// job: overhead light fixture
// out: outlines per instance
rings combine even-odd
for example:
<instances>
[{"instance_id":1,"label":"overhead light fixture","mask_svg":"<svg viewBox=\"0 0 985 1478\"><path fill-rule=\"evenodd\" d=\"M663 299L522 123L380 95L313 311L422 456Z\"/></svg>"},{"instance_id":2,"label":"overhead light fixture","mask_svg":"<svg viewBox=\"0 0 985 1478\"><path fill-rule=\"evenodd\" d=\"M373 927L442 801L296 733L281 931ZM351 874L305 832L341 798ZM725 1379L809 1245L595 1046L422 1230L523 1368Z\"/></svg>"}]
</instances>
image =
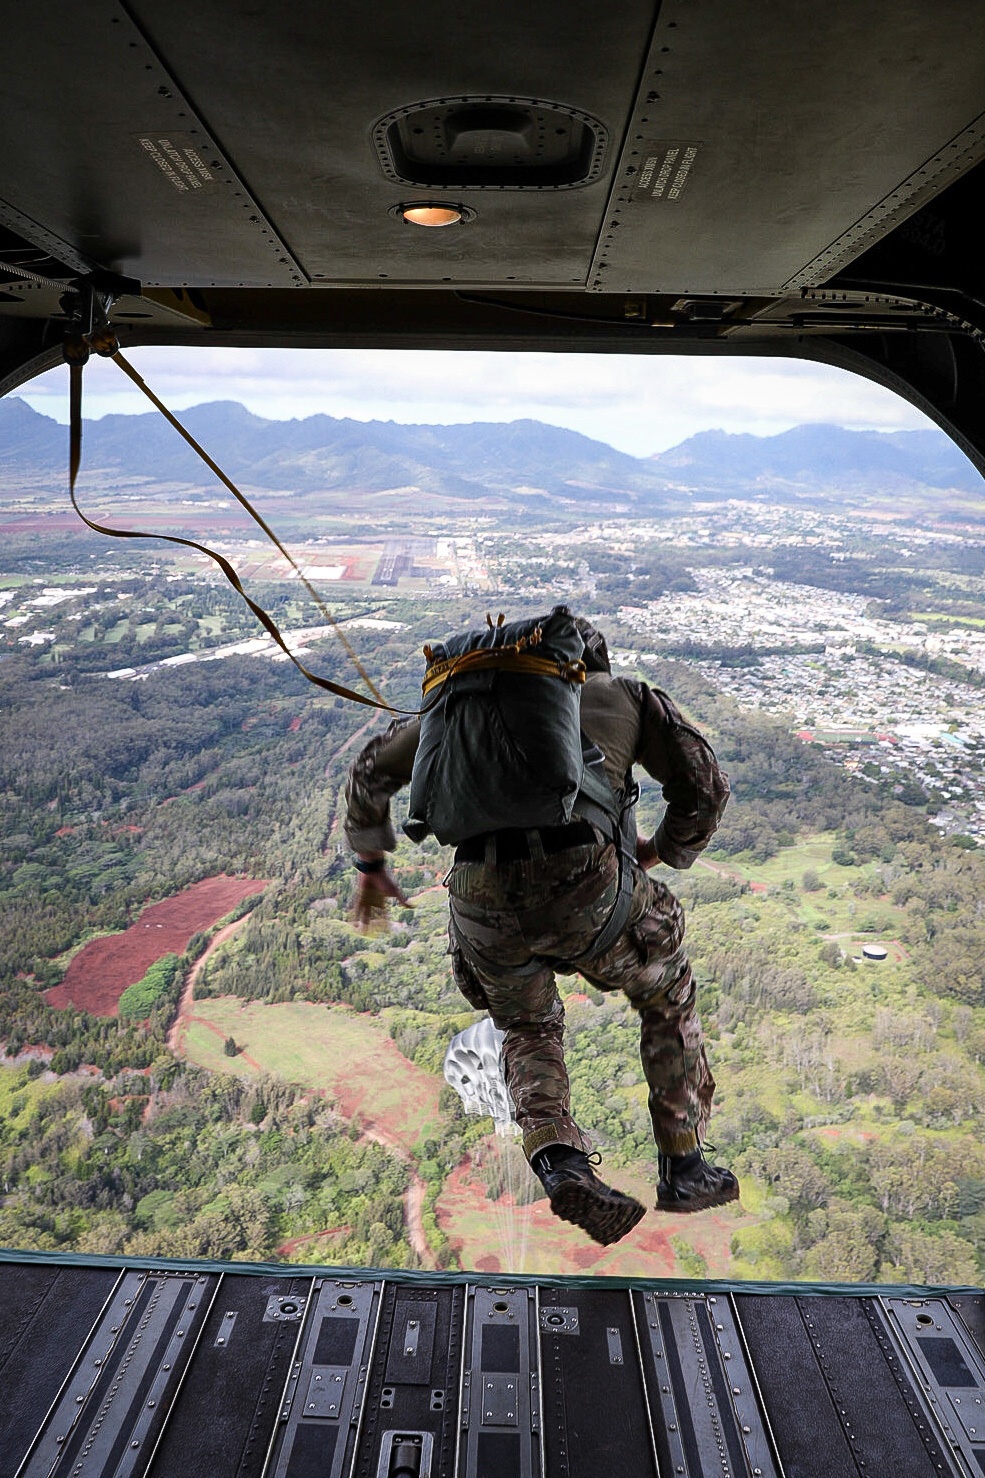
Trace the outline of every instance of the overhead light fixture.
<instances>
[{"instance_id":1,"label":"overhead light fixture","mask_svg":"<svg viewBox=\"0 0 985 1478\"><path fill-rule=\"evenodd\" d=\"M399 206L398 215L406 223L424 227L437 228L460 224L472 218L473 212L468 211L464 206L430 202L416 202Z\"/></svg>"}]
</instances>

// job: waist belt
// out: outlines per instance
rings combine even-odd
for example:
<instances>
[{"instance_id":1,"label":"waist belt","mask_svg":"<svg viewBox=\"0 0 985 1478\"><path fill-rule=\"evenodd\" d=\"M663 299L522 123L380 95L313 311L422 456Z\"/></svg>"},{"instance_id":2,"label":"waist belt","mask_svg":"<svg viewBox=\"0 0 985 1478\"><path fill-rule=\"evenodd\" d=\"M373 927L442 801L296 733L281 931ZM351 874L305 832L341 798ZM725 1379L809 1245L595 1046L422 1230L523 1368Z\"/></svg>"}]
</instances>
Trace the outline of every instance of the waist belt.
<instances>
[{"instance_id":1,"label":"waist belt","mask_svg":"<svg viewBox=\"0 0 985 1478\"><path fill-rule=\"evenodd\" d=\"M468 838L456 848L455 863L488 861L497 866L508 862L531 860L541 855L551 855L578 846L597 844L599 837L594 827L584 820L578 820L567 825L543 827L529 830L510 828Z\"/></svg>"}]
</instances>

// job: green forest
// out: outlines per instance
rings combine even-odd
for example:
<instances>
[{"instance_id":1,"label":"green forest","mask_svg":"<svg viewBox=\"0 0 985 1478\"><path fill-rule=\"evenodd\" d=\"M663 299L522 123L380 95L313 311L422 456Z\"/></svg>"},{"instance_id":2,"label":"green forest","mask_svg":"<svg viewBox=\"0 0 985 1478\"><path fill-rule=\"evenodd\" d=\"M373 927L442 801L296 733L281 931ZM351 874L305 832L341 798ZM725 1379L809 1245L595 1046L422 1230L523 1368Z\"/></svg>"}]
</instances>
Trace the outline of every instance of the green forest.
<instances>
[{"instance_id":1,"label":"green forest","mask_svg":"<svg viewBox=\"0 0 985 1478\"><path fill-rule=\"evenodd\" d=\"M476 1019L450 981L441 880L451 857L434 843L399 842L396 871L415 907L395 910L390 931L368 939L347 922L354 881L339 829L345 769L384 719L308 687L287 663L246 656L157 668L135 682L100 675L253 634L252 620L226 592L198 575L133 560L89 596L73 596L44 616L53 640L27 650L10 637L0 651L0 1245L110 1253L310 1261L369 1266L461 1265L442 1207L443 1188L470 1157L484 1173L492 1203L505 1184L484 1146L491 1124L467 1117L439 1074L448 1037ZM690 872L659 874L682 898L718 1095L712 1133L718 1156L741 1176L745 1212L720 1267L693 1249L687 1225L673 1227L679 1273L747 1278L966 1284L985 1271L985 904L985 853L966 838L946 838L889 786L852 777L770 717L738 708L680 659L654 658L637 668L707 732L732 780L733 797L713 847ZM435 1115L397 1143L372 1138L359 1116L276 1063L273 1044L219 1030L216 1066L198 1065L172 1034L191 972L203 1019L232 997L252 1024L260 1005L360 1023L434 1087ZM657 1179L631 1010L568 976L567 1041L576 1113L611 1169ZM225 943L209 948L222 918L132 980L113 1019L46 1002L82 945L134 925L144 907L220 873L259 881ZM392 592L377 610L400 628L358 630L359 652L394 704L416 705L423 641L485 617L474 598L407 602ZM311 665L348 683L337 641L313 648ZM646 581L632 562L612 562L612 600ZM287 625L303 613L283 583L262 593ZM686 584L686 560L671 548L654 584ZM644 782L640 827L654 827L662 806L656 785ZM423 1184L418 1233L410 1238L405 1197ZM866 940L888 945L885 962L858 962ZM513 1192L529 1201L540 1188L521 1177ZM614 618L609 640L626 637Z\"/></svg>"}]
</instances>

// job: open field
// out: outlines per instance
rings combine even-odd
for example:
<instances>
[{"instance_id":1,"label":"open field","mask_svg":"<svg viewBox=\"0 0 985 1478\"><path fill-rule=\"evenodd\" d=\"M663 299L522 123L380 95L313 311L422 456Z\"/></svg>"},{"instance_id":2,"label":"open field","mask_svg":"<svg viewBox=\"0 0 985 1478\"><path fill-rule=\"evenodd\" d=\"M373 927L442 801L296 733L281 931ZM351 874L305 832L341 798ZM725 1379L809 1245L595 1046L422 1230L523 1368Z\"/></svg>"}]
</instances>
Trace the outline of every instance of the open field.
<instances>
[{"instance_id":1,"label":"open field","mask_svg":"<svg viewBox=\"0 0 985 1478\"><path fill-rule=\"evenodd\" d=\"M192 1063L216 1071L274 1074L332 1098L345 1118L356 1118L370 1136L415 1160L426 1137L441 1137L438 1098L442 1080L404 1059L386 1032L386 1011L377 1016L358 1013L345 1006L298 1002L269 1005L222 996L194 1003L184 1022L182 1052ZM596 1272L616 1276L683 1276L672 1238L679 1237L706 1262L712 1276L728 1275L731 1239L737 1229L756 1224L760 1218L735 1207L680 1219L652 1213L626 1241L613 1248L599 1248L578 1230L552 1218L546 1199L519 1207L508 1192L490 1201L481 1172L468 1159L450 1174L436 1204L438 1222L466 1269L493 1272ZM491 1135L475 1154L477 1159L511 1153L516 1191L529 1174L516 1147L509 1152ZM645 1175L619 1169L612 1178L650 1206L656 1189ZM222 1046L231 1035L241 1050L235 1058L226 1057Z\"/></svg>"},{"instance_id":2,"label":"open field","mask_svg":"<svg viewBox=\"0 0 985 1478\"><path fill-rule=\"evenodd\" d=\"M102 936L84 945L72 959L62 982L45 993L49 1004L57 1008L79 1006L97 1016L116 1016L119 998L127 987L139 981L153 963L168 953L182 954L194 934L212 926L245 898L263 891L267 881L221 875L201 881L177 894L143 910L136 922L121 933Z\"/></svg>"},{"instance_id":3,"label":"open field","mask_svg":"<svg viewBox=\"0 0 985 1478\"><path fill-rule=\"evenodd\" d=\"M753 893L785 901L802 921L825 936L844 942L848 936L857 941L863 935L869 943L876 937L887 944L907 916L886 896L858 898L855 887L862 881L874 878L880 864L868 862L858 866L844 866L832 861L832 848L838 844L832 833L818 833L784 848L765 862L752 862L745 856L701 858L697 865L728 877L747 882ZM811 893L802 890L803 876L813 870L822 886Z\"/></svg>"},{"instance_id":4,"label":"open field","mask_svg":"<svg viewBox=\"0 0 985 1478\"><path fill-rule=\"evenodd\" d=\"M197 1065L216 1071L266 1072L333 1098L346 1119L358 1118L369 1129L377 1128L383 1141L411 1154L424 1138L441 1132L437 1103L442 1081L406 1060L388 1036L384 1017L358 1013L345 1006L295 1002L267 1005L228 996L194 1002L184 1036L184 1055ZM223 1042L231 1035L243 1052L233 1059L224 1055Z\"/></svg>"},{"instance_id":5,"label":"open field","mask_svg":"<svg viewBox=\"0 0 985 1478\"><path fill-rule=\"evenodd\" d=\"M912 620L916 621L927 622L949 623L958 626L964 626L981 628L985 626L985 618L966 616L957 617L947 612L921 612L912 612Z\"/></svg>"},{"instance_id":6,"label":"open field","mask_svg":"<svg viewBox=\"0 0 985 1478\"><path fill-rule=\"evenodd\" d=\"M201 659L255 636L253 620L202 557L169 545L94 541L65 507L64 492L39 482L16 509L0 591L4 693L3 959L0 1147L7 1159L0 1209L7 1244L157 1255L175 1235L154 1194L175 1200L202 1256L243 1255L376 1266L459 1266L507 1277L514 1271L656 1277L891 1279L933 1272L980 1280L985 1239L983 856L932 833L916 809L909 829L864 751L833 745L827 755L789 735L787 721L748 710L695 663L642 655L668 635L646 616L636 563L706 579L705 517L654 529L585 524L574 540L561 524L495 519L486 504L438 538L439 509L414 512L414 494L387 493L338 508L275 491L261 500L327 604L352 630L371 673L401 706L415 707L421 643L497 609L591 598L607 633L709 730L737 788L719 842L754 850L705 854L690 873L657 875L683 898L718 1101L710 1137L742 1183L742 1204L685 1218L653 1210L655 1166L633 1020L621 1000L565 979L574 1107L606 1151L601 1176L641 1197L648 1214L626 1242L605 1250L551 1215L514 1143L506 1166L489 1124L440 1112L444 1041L473 1017L453 991L445 948L447 850L400 841L394 867L416 907L392 910L390 932L358 941L344 926L354 880L339 849L343 775L366 738L385 723L309 690L285 664L241 656L210 665ZM186 878L277 878L253 916L225 929L227 899L189 923L216 935L210 987L245 997L197 1000L191 969L177 1021L118 1022L38 1006L43 986L90 965L87 1006L104 980L95 936L135 918L147 899L177 894ZM942 630L961 623L970 653L985 611L981 573L962 574L943 544L884 633L887 651L842 670L840 654L789 666L793 698L814 698L831 664L825 707L797 707L811 729L890 730L917 706L946 734L957 675L899 674L890 653L920 618L949 651ZM199 524L288 631L321 627L299 583L234 509L192 499L190 488L154 489L91 478L91 507L116 525ZM890 596L890 575L862 568L857 593L810 583L836 564L803 517L750 506L732 515L735 566L782 557L804 596L793 616L856 627L856 595ZM919 750L932 806L956 786L971 818L985 750L954 733ZM148 946L103 1004L110 1017L123 987L170 947L153 909L100 948ZM831 546L850 556L832 578L843 584L871 531L831 523ZM735 618L785 598L781 576L735 598ZM245 1091L204 1091L204 1075L177 1071L168 1049ZM343 660L337 641L317 641L312 667L333 671ZM846 966L865 941L887 946L885 963ZM143 668L146 683L97 683L98 671ZM648 830L662 814L655 785L641 811ZM248 1225L230 1183L259 1215ZM182 859L182 883L170 881L167 858ZM936 1190L960 1184L957 1206ZM749 884L738 897L722 877Z\"/></svg>"},{"instance_id":7,"label":"open field","mask_svg":"<svg viewBox=\"0 0 985 1478\"><path fill-rule=\"evenodd\" d=\"M735 1206L679 1217L650 1209L642 1222L623 1241L610 1247L600 1247L575 1228L552 1217L546 1198L518 1207L508 1194L489 1201L483 1180L469 1161L450 1175L437 1202L438 1222L458 1254L462 1267L488 1273L506 1272L538 1274L579 1273L621 1277L685 1277L671 1239L678 1238L707 1263L709 1277L729 1277L731 1239L738 1230L758 1224L761 1218ZM652 1209L656 1186L643 1177L623 1168L611 1173L616 1184ZM491 1136L482 1151L494 1155L500 1152Z\"/></svg>"},{"instance_id":8,"label":"open field","mask_svg":"<svg viewBox=\"0 0 985 1478\"><path fill-rule=\"evenodd\" d=\"M787 881L799 883L805 870L815 870L825 886L838 886L862 874L860 869L842 866L833 862L831 856L832 848L838 844L833 834L821 832L797 840L793 846L785 847L764 862L752 862L742 853L728 859L712 850L698 865L713 863L715 870L740 877L747 881L761 883L770 888L777 888Z\"/></svg>"}]
</instances>

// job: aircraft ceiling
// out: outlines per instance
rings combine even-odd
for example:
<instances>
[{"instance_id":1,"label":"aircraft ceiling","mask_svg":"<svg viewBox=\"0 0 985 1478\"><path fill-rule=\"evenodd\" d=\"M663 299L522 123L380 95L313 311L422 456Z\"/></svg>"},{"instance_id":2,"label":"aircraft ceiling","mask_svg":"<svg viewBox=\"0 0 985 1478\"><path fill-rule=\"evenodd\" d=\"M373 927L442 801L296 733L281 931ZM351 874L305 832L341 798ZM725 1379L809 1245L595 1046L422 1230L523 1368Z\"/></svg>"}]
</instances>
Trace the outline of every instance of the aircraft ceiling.
<instances>
[{"instance_id":1,"label":"aircraft ceiling","mask_svg":"<svg viewBox=\"0 0 985 1478\"><path fill-rule=\"evenodd\" d=\"M67 321L107 310L125 343L494 347L800 355L842 364L889 384L936 417L985 471L985 282L978 237L985 172L985 66L980 7L971 0L834 0L824 9L795 0L625 1L608 9L574 0L503 0L484 8L427 0L411 5L226 0L38 0L4 19L0 105L0 392L57 361ZM454 208L463 219L437 229L406 223L402 207Z\"/></svg>"}]
</instances>

